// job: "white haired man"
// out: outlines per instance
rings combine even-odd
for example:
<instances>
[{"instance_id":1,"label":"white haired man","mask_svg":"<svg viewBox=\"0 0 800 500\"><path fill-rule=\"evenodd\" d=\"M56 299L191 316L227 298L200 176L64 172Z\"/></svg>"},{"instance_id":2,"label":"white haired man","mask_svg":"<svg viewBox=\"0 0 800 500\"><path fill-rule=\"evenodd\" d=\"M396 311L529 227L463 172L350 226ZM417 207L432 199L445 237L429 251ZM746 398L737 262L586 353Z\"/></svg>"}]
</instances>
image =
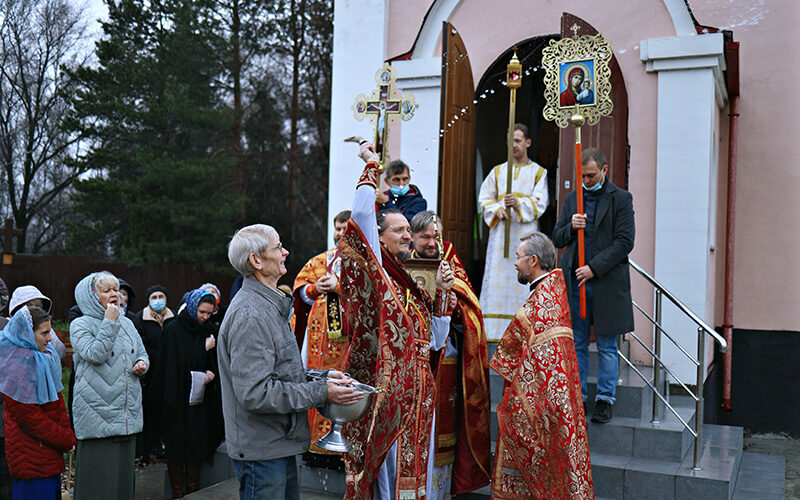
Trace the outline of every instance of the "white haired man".
<instances>
[{"instance_id":1,"label":"white haired man","mask_svg":"<svg viewBox=\"0 0 800 500\"><path fill-rule=\"evenodd\" d=\"M289 253L282 245L278 233L269 225L257 224L242 228L233 236L228 248L228 257L231 264L244 278L242 287L231 302L220 330L217 345L227 450L234 463L241 499L297 499L299 494L295 456L308 450L310 438L307 410L321 406L327 401L342 404L353 404L364 396L348 385L353 381L338 371L316 372L317 380L308 380L294 335L288 322L292 298L277 288L277 280L286 273L285 260Z\"/></svg>"}]
</instances>

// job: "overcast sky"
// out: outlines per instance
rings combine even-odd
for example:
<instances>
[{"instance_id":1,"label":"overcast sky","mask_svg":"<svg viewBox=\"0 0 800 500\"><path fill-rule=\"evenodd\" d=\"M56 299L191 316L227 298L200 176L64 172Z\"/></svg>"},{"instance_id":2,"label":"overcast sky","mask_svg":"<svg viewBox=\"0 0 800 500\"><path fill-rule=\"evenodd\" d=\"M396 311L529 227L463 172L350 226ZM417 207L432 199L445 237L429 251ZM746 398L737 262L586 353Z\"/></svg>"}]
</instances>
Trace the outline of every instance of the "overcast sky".
<instances>
[{"instance_id":1,"label":"overcast sky","mask_svg":"<svg viewBox=\"0 0 800 500\"><path fill-rule=\"evenodd\" d=\"M85 17L90 26L90 31L93 36L99 36L101 32L100 24L96 20L101 19L106 20L108 13L105 3L101 0L69 0L78 8L85 10Z\"/></svg>"}]
</instances>

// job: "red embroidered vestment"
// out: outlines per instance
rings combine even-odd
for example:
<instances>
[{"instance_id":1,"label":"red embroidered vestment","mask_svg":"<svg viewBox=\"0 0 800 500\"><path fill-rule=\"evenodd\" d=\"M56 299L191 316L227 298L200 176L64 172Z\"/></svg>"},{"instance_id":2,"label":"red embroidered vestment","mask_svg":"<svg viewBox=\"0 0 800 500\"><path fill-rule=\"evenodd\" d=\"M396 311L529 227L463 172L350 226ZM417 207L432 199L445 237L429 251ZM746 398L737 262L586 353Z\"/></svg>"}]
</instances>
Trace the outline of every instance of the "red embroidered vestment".
<instances>
[{"instance_id":1,"label":"red embroidered vestment","mask_svg":"<svg viewBox=\"0 0 800 500\"><path fill-rule=\"evenodd\" d=\"M528 299L517 313L501 339L490 366L506 380L506 387L497 408L498 434L493 475L492 494L495 499L594 499L588 440L565 282L561 270L555 269L539 281Z\"/></svg>"},{"instance_id":2,"label":"red embroidered vestment","mask_svg":"<svg viewBox=\"0 0 800 500\"><path fill-rule=\"evenodd\" d=\"M450 264L455 276L454 290L458 300L458 306L452 317L452 321L460 323L463 329L458 358L439 358L436 371L437 407L435 463L437 467L453 464L451 494L458 494L473 491L489 484L491 461L490 452L491 442L489 426L490 420L490 405L487 342L480 305L461 261L453 245L448 241L444 241L444 257Z\"/></svg>"},{"instance_id":3,"label":"red embroidered vestment","mask_svg":"<svg viewBox=\"0 0 800 500\"><path fill-rule=\"evenodd\" d=\"M379 388L380 393L373 395L368 412L358 421L344 426L344 433L353 448L344 456L347 484L346 499L371 499L375 479L392 445L397 441L397 474L395 480L395 498L422 499L426 493L427 460L435 394L435 384L430 365L430 328L433 305L430 295L418 287L408 273L392 254L382 248L382 268L358 226L351 220L340 242L342 257L341 294L345 335L351 340L345 369L355 379Z\"/></svg>"}]
</instances>

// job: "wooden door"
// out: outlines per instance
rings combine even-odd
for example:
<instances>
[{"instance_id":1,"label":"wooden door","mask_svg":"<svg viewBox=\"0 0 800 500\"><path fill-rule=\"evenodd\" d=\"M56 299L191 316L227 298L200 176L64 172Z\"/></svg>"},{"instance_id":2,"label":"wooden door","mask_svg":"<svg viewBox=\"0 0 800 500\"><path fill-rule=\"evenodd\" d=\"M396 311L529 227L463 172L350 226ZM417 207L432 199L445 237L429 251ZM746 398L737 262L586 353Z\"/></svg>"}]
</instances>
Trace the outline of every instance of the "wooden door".
<instances>
[{"instance_id":1,"label":"wooden door","mask_svg":"<svg viewBox=\"0 0 800 500\"><path fill-rule=\"evenodd\" d=\"M465 46L457 30L446 20L443 24L443 39L440 129L444 131L440 136L439 152L438 211L444 224L444 237L453 243L468 273L471 273L473 258L473 226L477 211L475 187L475 128L476 111L474 105L474 85L471 67Z\"/></svg>"},{"instance_id":2,"label":"wooden door","mask_svg":"<svg viewBox=\"0 0 800 500\"><path fill-rule=\"evenodd\" d=\"M616 186L626 189L628 185L629 151L627 132L628 112L628 98L622 73L616 58L613 54L610 62L613 109L611 116L601 118L596 126L583 126L581 130L583 150L590 147L599 148L607 157L609 164L609 177ZM577 187L574 177L575 173L574 143L575 139L574 127L570 126L560 130L558 205L559 213L566 194ZM579 28L578 35L593 35L599 33L596 29L583 20L569 13L563 13L561 20L561 37L572 37L571 27L576 24Z\"/></svg>"}]
</instances>

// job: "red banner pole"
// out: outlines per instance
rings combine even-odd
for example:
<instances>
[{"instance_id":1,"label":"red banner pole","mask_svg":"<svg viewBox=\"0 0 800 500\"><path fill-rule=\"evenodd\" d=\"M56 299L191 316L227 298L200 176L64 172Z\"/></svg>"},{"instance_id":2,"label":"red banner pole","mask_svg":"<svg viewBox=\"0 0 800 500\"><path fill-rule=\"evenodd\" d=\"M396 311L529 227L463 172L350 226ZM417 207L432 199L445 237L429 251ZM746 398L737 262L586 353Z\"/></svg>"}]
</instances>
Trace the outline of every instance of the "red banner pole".
<instances>
[{"instance_id":1,"label":"red banner pole","mask_svg":"<svg viewBox=\"0 0 800 500\"><path fill-rule=\"evenodd\" d=\"M584 214L582 182L582 156L581 127L584 122L583 116L579 114L578 106L576 106L576 113L569 119L575 128L575 180L577 203L577 214ZM582 267L586 264L585 259L584 228L578 229L578 267ZM579 288L580 318L585 320L586 316L586 295L585 284L581 284Z\"/></svg>"}]
</instances>

